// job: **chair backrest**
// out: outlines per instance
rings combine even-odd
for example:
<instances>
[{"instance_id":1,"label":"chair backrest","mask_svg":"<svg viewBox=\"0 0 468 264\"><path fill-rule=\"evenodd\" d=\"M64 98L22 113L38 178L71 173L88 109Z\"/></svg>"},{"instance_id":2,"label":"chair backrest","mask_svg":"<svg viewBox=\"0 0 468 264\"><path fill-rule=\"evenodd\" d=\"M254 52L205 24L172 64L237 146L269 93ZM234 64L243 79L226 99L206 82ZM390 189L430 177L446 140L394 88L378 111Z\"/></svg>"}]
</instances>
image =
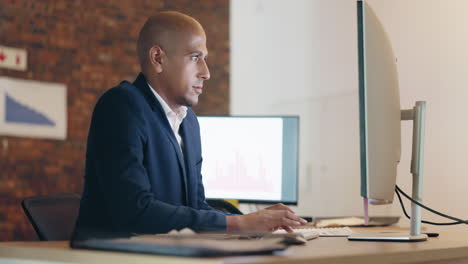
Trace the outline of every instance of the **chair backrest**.
<instances>
[{"instance_id":1,"label":"chair backrest","mask_svg":"<svg viewBox=\"0 0 468 264\"><path fill-rule=\"evenodd\" d=\"M64 194L59 194L40 196L35 196L27 198L22 201L22 206L28 218L35 230L40 240L44 241L59 240L70 240L73 232L79 209L80 203L80 195L71 193L62 193Z\"/></svg>"}]
</instances>

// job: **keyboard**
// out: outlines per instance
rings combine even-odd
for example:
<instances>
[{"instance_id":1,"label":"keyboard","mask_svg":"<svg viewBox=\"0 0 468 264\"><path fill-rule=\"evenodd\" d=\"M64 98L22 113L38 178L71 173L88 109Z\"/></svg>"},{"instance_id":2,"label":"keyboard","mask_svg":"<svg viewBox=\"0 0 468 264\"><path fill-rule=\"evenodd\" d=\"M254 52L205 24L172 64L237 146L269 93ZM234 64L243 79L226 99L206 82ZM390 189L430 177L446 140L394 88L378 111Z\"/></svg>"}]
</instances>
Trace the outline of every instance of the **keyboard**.
<instances>
[{"instance_id":1,"label":"keyboard","mask_svg":"<svg viewBox=\"0 0 468 264\"><path fill-rule=\"evenodd\" d=\"M348 227L330 227L326 228L313 228L309 230L317 230L319 233L321 237L346 237L352 234L353 233L351 229Z\"/></svg>"},{"instance_id":2,"label":"keyboard","mask_svg":"<svg viewBox=\"0 0 468 264\"><path fill-rule=\"evenodd\" d=\"M294 229L294 233L302 234L302 235L306 240L310 240L315 238L319 236L324 237L346 237L352 234L352 230L348 227L338 227L336 228L302 228ZM273 234L283 234L287 233L285 230L281 229L274 231Z\"/></svg>"}]
</instances>

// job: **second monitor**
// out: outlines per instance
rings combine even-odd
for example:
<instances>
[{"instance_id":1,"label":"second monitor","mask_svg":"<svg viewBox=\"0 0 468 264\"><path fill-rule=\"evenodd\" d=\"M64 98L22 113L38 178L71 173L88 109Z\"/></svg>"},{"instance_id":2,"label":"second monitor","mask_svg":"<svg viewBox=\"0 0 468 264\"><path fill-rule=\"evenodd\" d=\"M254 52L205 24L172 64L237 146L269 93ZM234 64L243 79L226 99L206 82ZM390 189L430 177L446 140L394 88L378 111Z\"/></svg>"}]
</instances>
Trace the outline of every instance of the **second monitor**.
<instances>
[{"instance_id":1,"label":"second monitor","mask_svg":"<svg viewBox=\"0 0 468 264\"><path fill-rule=\"evenodd\" d=\"M199 116L202 146L202 154L203 158L202 171L206 199L234 199L242 202L265 203L272 203L297 204L298 196L298 154L299 116Z\"/></svg>"}]
</instances>

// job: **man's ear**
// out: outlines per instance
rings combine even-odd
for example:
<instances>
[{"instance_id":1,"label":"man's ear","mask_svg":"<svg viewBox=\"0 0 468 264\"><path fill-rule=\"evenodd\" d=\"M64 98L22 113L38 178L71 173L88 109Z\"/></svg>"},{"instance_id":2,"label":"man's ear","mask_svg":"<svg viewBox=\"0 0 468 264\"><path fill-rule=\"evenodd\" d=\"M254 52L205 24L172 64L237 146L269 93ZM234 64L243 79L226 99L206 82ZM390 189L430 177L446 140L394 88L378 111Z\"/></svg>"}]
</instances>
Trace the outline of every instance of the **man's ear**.
<instances>
[{"instance_id":1,"label":"man's ear","mask_svg":"<svg viewBox=\"0 0 468 264\"><path fill-rule=\"evenodd\" d=\"M162 50L160 46L156 45L152 47L151 47L149 51L150 61L151 66L154 68L157 73L161 73L163 70L162 64L163 64L165 55L163 50Z\"/></svg>"}]
</instances>

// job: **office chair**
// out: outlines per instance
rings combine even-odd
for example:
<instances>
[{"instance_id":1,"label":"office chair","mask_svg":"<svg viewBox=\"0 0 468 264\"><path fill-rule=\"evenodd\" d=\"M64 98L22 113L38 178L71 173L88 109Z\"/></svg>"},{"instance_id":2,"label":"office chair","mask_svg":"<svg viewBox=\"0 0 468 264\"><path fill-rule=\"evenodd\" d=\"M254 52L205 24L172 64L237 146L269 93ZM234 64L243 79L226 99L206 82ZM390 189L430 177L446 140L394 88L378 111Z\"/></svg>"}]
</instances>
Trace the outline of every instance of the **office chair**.
<instances>
[{"instance_id":1,"label":"office chair","mask_svg":"<svg viewBox=\"0 0 468 264\"><path fill-rule=\"evenodd\" d=\"M70 240L78 214L80 203L80 195L71 193L64 193L62 194L58 194L39 196L35 196L27 198L22 201L22 207L38 236L41 241L64 240Z\"/></svg>"},{"instance_id":2,"label":"office chair","mask_svg":"<svg viewBox=\"0 0 468 264\"><path fill-rule=\"evenodd\" d=\"M227 213L243 215L243 214L240 210L230 203L224 200L212 199L206 199L207 203L212 207L218 210L220 210Z\"/></svg>"}]
</instances>

